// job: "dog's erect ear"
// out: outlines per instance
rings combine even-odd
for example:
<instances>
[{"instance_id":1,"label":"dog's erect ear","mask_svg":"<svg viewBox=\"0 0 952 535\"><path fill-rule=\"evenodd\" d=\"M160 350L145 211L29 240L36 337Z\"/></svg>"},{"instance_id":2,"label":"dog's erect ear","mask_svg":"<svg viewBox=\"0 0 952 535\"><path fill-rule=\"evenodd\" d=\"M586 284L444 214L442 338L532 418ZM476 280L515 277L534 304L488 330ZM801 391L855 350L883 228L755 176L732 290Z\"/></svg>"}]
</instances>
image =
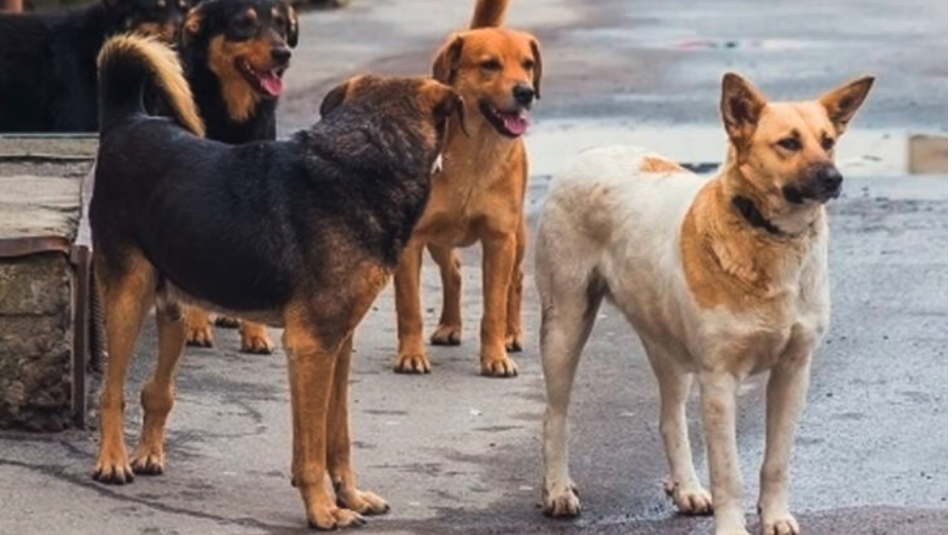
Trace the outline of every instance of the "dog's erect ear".
<instances>
[{"instance_id":1,"label":"dog's erect ear","mask_svg":"<svg viewBox=\"0 0 952 535\"><path fill-rule=\"evenodd\" d=\"M287 44L292 48L296 47L298 43L299 33L299 23L296 11L291 5L286 5L289 29L288 32Z\"/></svg>"},{"instance_id":2,"label":"dog's erect ear","mask_svg":"<svg viewBox=\"0 0 952 535\"><path fill-rule=\"evenodd\" d=\"M532 38L530 41L530 46L534 57L533 78L533 83L536 99L541 99L541 84L543 69L541 46L536 39Z\"/></svg>"},{"instance_id":3,"label":"dog's erect ear","mask_svg":"<svg viewBox=\"0 0 952 535\"><path fill-rule=\"evenodd\" d=\"M326 117L328 113L329 113L341 105L346 99L347 94L350 88L351 80L347 80L330 91L324 98L320 107L320 113L322 118Z\"/></svg>"},{"instance_id":4,"label":"dog's erect ear","mask_svg":"<svg viewBox=\"0 0 952 535\"><path fill-rule=\"evenodd\" d=\"M442 48L434 60L432 67L432 72L433 78L442 83L451 85L460 66L464 41L463 37L459 35L454 35Z\"/></svg>"},{"instance_id":5,"label":"dog's erect ear","mask_svg":"<svg viewBox=\"0 0 952 535\"><path fill-rule=\"evenodd\" d=\"M874 82L875 78L871 76L866 76L847 83L827 93L818 99L821 105L826 109L828 116L835 128L838 136L844 132L848 123L865 100Z\"/></svg>"},{"instance_id":6,"label":"dog's erect ear","mask_svg":"<svg viewBox=\"0 0 952 535\"><path fill-rule=\"evenodd\" d=\"M180 40L184 48L196 40L202 30L204 17L200 7L193 7L188 12L182 27Z\"/></svg>"},{"instance_id":7,"label":"dog's erect ear","mask_svg":"<svg viewBox=\"0 0 952 535\"><path fill-rule=\"evenodd\" d=\"M735 145L743 144L753 135L762 111L766 104L766 100L755 86L736 73L730 72L724 75L722 83L721 113L725 128L731 140Z\"/></svg>"}]
</instances>

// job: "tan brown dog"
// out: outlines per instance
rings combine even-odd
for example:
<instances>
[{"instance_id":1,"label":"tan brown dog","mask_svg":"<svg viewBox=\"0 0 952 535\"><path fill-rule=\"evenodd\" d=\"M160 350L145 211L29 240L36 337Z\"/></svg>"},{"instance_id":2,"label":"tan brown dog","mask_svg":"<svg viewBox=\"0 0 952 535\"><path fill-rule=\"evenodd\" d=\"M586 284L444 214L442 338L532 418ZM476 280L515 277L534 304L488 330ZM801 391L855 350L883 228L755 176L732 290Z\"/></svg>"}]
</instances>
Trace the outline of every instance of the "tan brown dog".
<instances>
[{"instance_id":1,"label":"tan brown dog","mask_svg":"<svg viewBox=\"0 0 952 535\"><path fill-rule=\"evenodd\" d=\"M499 28L504 18L508 0L478 0L469 31L453 34L439 52L433 64L433 77L453 87L465 98L467 136L460 121L451 122L442 170L435 178L428 206L401 261L395 279L399 340L399 352L394 371L404 373L429 373L430 365L423 342L423 321L420 308L420 273L423 247L427 248L440 267L444 301L440 324L430 340L435 345L459 345L461 337L460 261L454 248L482 243L484 310L482 322L480 361L482 374L497 377L517 376L517 367L506 351L521 351L523 334L521 324L522 266L527 236L523 209L528 173L526 152L521 137L528 124L528 110L540 94L542 60L539 42L529 34Z\"/></svg>"}]
</instances>

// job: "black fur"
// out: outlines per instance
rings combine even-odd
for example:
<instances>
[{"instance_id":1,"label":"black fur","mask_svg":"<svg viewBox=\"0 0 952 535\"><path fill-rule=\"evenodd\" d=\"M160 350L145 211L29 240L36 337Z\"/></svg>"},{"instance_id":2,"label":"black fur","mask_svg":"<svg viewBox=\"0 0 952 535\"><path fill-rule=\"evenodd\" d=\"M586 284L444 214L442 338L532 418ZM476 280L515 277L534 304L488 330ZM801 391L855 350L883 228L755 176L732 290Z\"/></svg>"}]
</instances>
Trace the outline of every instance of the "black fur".
<instances>
[{"instance_id":1,"label":"black fur","mask_svg":"<svg viewBox=\"0 0 952 535\"><path fill-rule=\"evenodd\" d=\"M96 57L106 38L113 34L142 28L145 24L176 26L180 23L189 5L173 0L166 0L164 9L156 7L158 0L105 0L85 8L44 14L0 14L0 132L95 132L98 128Z\"/></svg>"}]
</instances>

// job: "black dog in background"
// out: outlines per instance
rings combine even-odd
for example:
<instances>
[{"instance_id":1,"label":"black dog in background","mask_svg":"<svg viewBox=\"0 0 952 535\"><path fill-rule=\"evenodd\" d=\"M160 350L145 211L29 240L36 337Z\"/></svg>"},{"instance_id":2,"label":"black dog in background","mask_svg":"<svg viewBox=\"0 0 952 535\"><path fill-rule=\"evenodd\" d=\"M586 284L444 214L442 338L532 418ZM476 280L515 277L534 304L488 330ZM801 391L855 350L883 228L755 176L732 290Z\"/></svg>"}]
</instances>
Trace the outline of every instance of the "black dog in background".
<instances>
[{"instance_id":1,"label":"black dog in background","mask_svg":"<svg viewBox=\"0 0 952 535\"><path fill-rule=\"evenodd\" d=\"M196 105L205 122L206 138L232 144L276 139L276 107L284 87L282 78L290 62L291 50L298 42L298 22L294 9L282 0L209 0L200 4L189 12L182 31L179 49ZM186 315L188 328L187 343L191 345L210 347L214 341L208 313L203 308L189 307ZM245 352L267 354L274 350L265 325L244 321L240 323L241 350ZM219 315L218 325L237 326L240 321Z\"/></svg>"},{"instance_id":2,"label":"black dog in background","mask_svg":"<svg viewBox=\"0 0 952 535\"><path fill-rule=\"evenodd\" d=\"M190 6L189 0L102 0L98 3L80 9L38 14L0 14L0 132L95 132L98 128L97 83L96 58L106 38L113 34L132 31L156 36L168 42L173 41Z\"/></svg>"}]
</instances>

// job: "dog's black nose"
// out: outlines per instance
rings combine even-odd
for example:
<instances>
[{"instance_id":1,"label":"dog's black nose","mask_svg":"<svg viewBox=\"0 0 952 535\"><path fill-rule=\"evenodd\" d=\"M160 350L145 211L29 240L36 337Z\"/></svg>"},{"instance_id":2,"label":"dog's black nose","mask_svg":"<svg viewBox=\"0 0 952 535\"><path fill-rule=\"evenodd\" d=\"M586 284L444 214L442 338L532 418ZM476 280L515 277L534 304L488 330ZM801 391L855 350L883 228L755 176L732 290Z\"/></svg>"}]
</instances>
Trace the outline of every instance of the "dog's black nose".
<instances>
[{"instance_id":1,"label":"dog's black nose","mask_svg":"<svg viewBox=\"0 0 952 535\"><path fill-rule=\"evenodd\" d=\"M280 46L282 47L276 47L271 50L271 56L274 62L279 65L284 65L288 63L292 55L291 50L286 47Z\"/></svg>"},{"instance_id":2,"label":"dog's black nose","mask_svg":"<svg viewBox=\"0 0 952 535\"><path fill-rule=\"evenodd\" d=\"M826 191L838 191L843 181L843 177L839 171L832 165L822 167L818 172L816 179Z\"/></svg>"},{"instance_id":3,"label":"dog's black nose","mask_svg":"<svg viewBox=\"0 0 952 535\"><path fill-rule=\"evenodd\" d=\"M514 97L517 102L522 105L527 106L531 104L535 96L535 91L530 85L520 84L514 87L513 92Z\"/></svg>"}]
</instances>

